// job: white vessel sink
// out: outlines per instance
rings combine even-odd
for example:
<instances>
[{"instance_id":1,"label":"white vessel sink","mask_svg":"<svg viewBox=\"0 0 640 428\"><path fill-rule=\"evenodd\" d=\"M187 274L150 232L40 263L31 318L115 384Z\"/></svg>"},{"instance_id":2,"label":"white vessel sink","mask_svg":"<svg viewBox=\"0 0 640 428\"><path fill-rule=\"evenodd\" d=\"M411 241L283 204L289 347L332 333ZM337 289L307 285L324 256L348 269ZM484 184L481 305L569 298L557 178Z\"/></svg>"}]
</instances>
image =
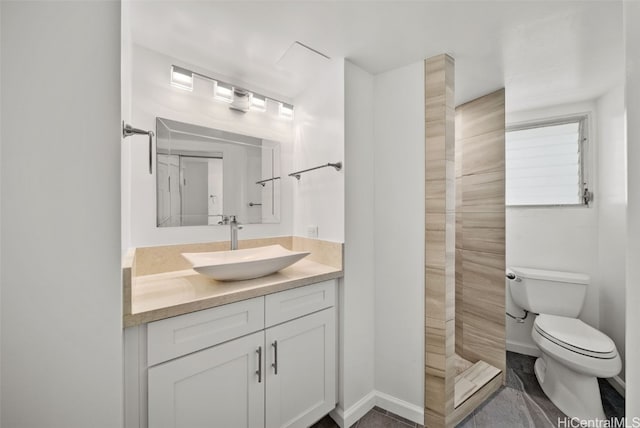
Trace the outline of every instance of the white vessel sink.
<instances>
[{"instance_id":1,"label":"white vessel sink","mask_svg":"<svg viewBox=\"0 0 640 428\"><path fill-rule=\"evenodd\" d=\"M309 252L302 252L290 251L279 245L268 246L239 250L198 253L182 253L183 257L191 263L195 271L210 278L222 281L243 280L261 277L274 273L296 262L310 254Z\"/></svg>"}]
</instances>

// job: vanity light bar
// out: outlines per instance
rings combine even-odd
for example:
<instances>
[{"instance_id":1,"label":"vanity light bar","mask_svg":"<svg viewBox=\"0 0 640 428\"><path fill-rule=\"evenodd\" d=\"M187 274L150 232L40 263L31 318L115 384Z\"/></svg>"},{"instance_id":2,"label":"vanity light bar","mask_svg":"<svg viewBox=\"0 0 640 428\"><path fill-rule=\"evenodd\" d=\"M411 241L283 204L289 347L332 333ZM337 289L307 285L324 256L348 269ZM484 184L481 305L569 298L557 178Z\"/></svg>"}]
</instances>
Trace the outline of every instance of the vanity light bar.
<instances>
[{"instance_id":1,"label":"vanity light bar","mask_svg":"<svg viewBox=\"0 0 640 428\"><path fill-rule=\"evenodd\" d=\"M214 86L213 93L214 99L228 103L232 103L234 99L234 93L235 89L241 90L235 87L231 84L210 77L172 64L171 69L171 85L186 90L193 91L193 84L194 76L212 82ZM259 94L248 91L250 95L250 110L264 112L267 110L267 101L272 101L278 103L279 109L279 116L289 120L293 118L294 106L285 102Z\"/></svg>"},{"instance_id":2,"label":"vanity light bar","mask_svg":"<svg viewBox=\"0 0 640 428\"><path fill-rule=\"evenodd\" d=\"M234 94L234 88L230 85L220 82L213 80L214 90L214 99L222 101L230 104L233 100Z\"/></svg>"},{"instance_id":3,"label":"vanity light bar","mask_svg":"<svg viewBox=\"0 0 640 428\"><path fill-rule=\"evenodd\" d=\"M284 118L289 120L293 119L294 112L294 108L293 105L280 102L279 105L279 115Z\"/></svg>"},{"instance_id":4,"label":"vanity light bar","mask_svg":"<svg viewBox=\"0 0 640 428\"><path fill-rule=\"evenodd\" d=\"M250 109L253 110L263 112L267 111L266 110L266 97L256 94L251 94L250 98L251 100L250 105Z\"/></svg>"},{"instance_id":5,"label":"vanity light bar","mask_svg":"<svg viewBox=\"0 0 640 428\"><path fill-rule=\"evenodd\" d=\"M184 90L193 91L193 72L183 68L177 66L171 65L171 85Z\"/></svg>"}]
</instances>

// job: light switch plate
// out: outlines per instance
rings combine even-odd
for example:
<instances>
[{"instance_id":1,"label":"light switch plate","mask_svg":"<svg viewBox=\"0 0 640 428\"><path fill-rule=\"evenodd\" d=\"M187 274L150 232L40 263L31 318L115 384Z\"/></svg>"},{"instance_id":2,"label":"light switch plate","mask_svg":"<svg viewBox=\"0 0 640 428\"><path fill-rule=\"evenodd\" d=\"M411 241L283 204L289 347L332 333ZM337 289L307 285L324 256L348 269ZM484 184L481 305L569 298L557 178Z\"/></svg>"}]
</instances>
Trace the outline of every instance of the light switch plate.
<instances>
[{"instance_id":1,"label":"light switch plate","mask_svg":"<svg viewBox=\"0 0 640 428\"><path fill-rule=\"evenodd\" d=\"M308 238L317 239L318 237L318 226L316 225L311 225L307 227L307 236Z\"/></svg>"}]
</instances>

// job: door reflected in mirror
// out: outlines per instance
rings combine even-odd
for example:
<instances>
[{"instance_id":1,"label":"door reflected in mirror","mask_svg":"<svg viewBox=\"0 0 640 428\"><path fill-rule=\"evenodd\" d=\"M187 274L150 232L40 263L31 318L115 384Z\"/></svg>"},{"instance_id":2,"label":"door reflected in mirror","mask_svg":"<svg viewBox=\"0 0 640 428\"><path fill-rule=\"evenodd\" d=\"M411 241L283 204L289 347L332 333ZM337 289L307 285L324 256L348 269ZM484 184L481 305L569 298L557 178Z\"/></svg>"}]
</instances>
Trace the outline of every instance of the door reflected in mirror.
<instances>
[{"instance_id":1,"label":"door reflected in mirror","mask_svg":"<svg viewBox=\"0 0 640 428\"><path fill-rule=\"evenodd\" d=\"M225 217L235 215L241 223L278 223L280 214L280 142L273 141L161 118L156 119L157 142L157 227L169 227L225 224Z\"/></svg>"}]
</instances>

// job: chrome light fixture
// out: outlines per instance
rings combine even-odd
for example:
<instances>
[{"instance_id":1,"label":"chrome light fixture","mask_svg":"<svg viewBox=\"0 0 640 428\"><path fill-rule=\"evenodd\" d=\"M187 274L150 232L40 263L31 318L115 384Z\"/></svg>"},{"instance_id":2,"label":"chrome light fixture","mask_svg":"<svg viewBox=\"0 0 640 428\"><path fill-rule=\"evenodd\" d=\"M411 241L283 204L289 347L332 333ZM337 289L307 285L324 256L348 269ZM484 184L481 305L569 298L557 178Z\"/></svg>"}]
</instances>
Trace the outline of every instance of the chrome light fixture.
<instances>
[{"instance_id":1,"label":"chrome light fixture","mask_svg":"<svg viewBox=\"0 0 640 428\"><path fill-rule=\"evenodd\" d=\"M196 77L213 83L213 98L218 101L228 103L231 109L242 112L254 111L267 112L267 100L278 103L279 107L279 116L289 120L293 119L294 106L285 102L259 94L250 91L196 72L172 64L171 69L171 85L189 91L193 91L194 79Z\"/></svg>"},{"instance_id":2,"label":"chrome light fixture","mask_svg":"<svg viewBox=\"0 0 640 428\"><path fill-rule=\"evenodd\" d=\"M229 107L230 109L244 113L248 112L250 108L251 104L251 98L252 94L244 89L238 88L234 88L233 93L233 99Z\"/></svg>"},{"instance_id":3,"label":"chrome light fixture","mask_svg":"<svg viewBox=\"0 0 640 428\"><path fill-rule=\"evenodd\" d=\"M228 84L213 80L214 90L214 98L217 100L222 101L227 103L231 103L234 98L234 87Z\"/></svg>"},{"instance_id":4,"label":"chrome light fixture","mask_svg":"<svg viewBox=\"0 0 640 428\"><path fill-rule=\"evenodd\" d=\"M177 66L171 65L171 82L172 86L185 90L192 91L193 89L193 72L183 68Z\"/></svg>"},{"instance_id":5,"label":"chrome light fixture","mask_svg":"<svg viewBox=\"0 0 640 428\"><path fill-rule=\"evenodd\" d=\"M280 102L279 107L279 113L280 117L291 120L293 117L294 113L294 109L293 105Z\"/></svg>"},{"instance_id":6,"label":"chrome light fixture","mask_svg":"<svg viewBox=\"0 0 640 428\"><path fill-rule=\"evenodd\" d=\"M251 94L251 99L250 108L251 110L256 111L265 112L266 110L266 97L256 94Z\"/></svg>"}]
</instances>

